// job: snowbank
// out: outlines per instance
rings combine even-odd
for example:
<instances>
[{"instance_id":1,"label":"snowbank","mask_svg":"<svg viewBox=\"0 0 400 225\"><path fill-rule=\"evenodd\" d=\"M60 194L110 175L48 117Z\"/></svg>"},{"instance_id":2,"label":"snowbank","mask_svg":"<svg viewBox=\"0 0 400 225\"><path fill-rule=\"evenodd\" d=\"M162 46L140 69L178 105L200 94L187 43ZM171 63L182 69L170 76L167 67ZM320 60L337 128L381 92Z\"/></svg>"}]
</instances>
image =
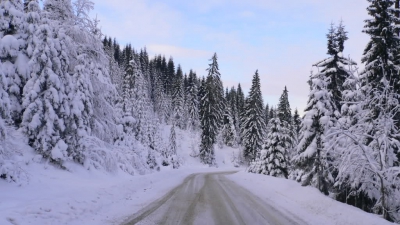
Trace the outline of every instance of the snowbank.
<instances>
[{"instance_id":1,"label":"snowbank","mask_svg":"<svg viewBox=\"0 0 400 225\"><path fill-rule=\"evenodd\" d=\"M319 192L316 188L310 187L303 187L295 181L263 175L248 173L243 171L227 176L227 177L266 201L281 211L289 216L293 214L300 217L309 224L322 225L378 225L393 224L379 217L378 215L367 213L355 207L335 201Z\"/></svg>"}]
</instances>

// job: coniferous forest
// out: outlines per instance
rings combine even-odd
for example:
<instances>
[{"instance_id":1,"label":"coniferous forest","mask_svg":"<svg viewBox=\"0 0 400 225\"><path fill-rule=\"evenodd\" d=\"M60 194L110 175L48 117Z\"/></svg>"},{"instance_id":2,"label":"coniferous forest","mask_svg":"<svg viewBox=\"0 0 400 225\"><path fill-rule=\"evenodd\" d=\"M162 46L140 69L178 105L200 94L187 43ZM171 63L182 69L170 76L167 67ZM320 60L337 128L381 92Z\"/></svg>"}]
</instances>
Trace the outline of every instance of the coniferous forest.
<instances>
[{"instance_id":1,"label":"coniferous forest","mask_svg":"<svg viewBox=\"0 0 400 225\"><path fill-rule=\"evenodd\" d=\"M249 94L245 94L240 84L234 87L224 87L219 69L217 53L210 55L210 62L204 62L205 76L198 76L194 70L184 71L172 56L157 55L150 58L145 48L135 48L130 44L122 46L111 34L102 34L98 20L89 17L89 12L95 7L91 0L45 0L42 5L36 0L0 0L0 178L10 182L20 182L26 176L17 163L20 151L10 147L9 140L17 138L34 148L36 162L45 162L67 171L71 163L90 169L112 171L118 168L132 175L151 173L166 165L178 170L184 162L177 152L177 130L183 130L198 138L197 147L192 156L208 166L218 166L214 155L223 145L241 149L241 154L234 157L236 166L246 166L248 172L296 180L304 186L311 186L337 200L380 215L390 221L400 222L400 43L399 10L395 0L369 0L368 13L372 18L365 20L364 32L371 37L362 55L363 70L358 70L354 60L343 56L346 40L351 37L342 21L328 26L326 37L327 57L312 65L314 72L309 77L310 90L306 107L292 111L289 101L289 90L284 86L278 105L265 104L263 98L259 72L255 69ZM159 127L169 127L169 135L164 139Z\"/></svg>"}]
</instances>

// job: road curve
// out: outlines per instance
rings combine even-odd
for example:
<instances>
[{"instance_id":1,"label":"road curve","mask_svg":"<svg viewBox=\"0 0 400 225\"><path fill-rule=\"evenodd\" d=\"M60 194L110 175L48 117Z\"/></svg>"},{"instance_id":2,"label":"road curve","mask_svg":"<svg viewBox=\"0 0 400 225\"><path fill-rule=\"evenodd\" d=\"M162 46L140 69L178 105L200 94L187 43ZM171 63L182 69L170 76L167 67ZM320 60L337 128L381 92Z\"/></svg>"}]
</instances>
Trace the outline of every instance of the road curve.
<instances>
[{"instance_id":1,"label":"road curve","mask_svg":"<svg viewBox=\"0 0 400 225\"><path fill-rule=\"evenodd\" d=\"M197 224L201 225L224 224L230 225L243 224L248 224L255 225L259 224L266 225L301 225L306 223L289 212L285 211L280 211L242 187L225 177L225 176L236 172L221 172L219 173L211 173L193 174L186 178L183 183L169 192L162 198L150 204L146 207L133 215L124 225L131 225L136 224L140 225L163 224L169 225L186 224Z\"/></svg>"}]
</instances>

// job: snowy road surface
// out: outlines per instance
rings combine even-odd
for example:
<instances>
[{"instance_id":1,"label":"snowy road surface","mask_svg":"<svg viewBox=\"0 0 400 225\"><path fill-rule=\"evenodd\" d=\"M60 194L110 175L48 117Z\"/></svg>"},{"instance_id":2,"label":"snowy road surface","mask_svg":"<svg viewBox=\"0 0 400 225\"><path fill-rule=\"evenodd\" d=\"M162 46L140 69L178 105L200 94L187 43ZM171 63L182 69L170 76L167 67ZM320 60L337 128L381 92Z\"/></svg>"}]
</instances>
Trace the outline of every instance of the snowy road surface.
<instances>
[{"instance_id":1,"label":"snowy road surface","mask_svg":"<svg viewBox=\"0 0 400 225\"><path fill-rule=\"evenodd\" d=\"M287 212L280 212L274 207L240 186L225 177L236 172L219 172L217 173L204 173L191 175L185 179L183 183L169 192L162 198L152 203L132 216L124 225L141 224L217 224L228 224L232 225L239 224L261 224L265 225L269 224L273 225L278 224L286 225L295 224L307 224L296 216Z\"/></svg>"}]
</instances>

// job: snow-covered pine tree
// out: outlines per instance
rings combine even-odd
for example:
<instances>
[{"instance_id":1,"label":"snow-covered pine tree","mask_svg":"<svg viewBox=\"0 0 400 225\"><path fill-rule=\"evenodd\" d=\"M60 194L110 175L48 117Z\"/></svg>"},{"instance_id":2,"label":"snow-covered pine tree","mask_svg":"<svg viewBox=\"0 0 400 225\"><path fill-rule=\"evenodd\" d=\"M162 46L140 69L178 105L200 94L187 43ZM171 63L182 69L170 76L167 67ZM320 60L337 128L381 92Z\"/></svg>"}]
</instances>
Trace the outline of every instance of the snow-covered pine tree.
<instances>
[{"instance_id":1,"label":"snow-covered pine tree","mask_svg":"<svg viewBox=\"0 0 400 225\"><path fill-rule=\"evenodd\" d=\"M164 82L165 82L166 89L167 93L168 94L172 96L173 92L173 87L175 79L175 67L172 56L170 57L168 61L166 74Z\"/></svg>"},{"instance_id":2,"label":"snow-covered pine tree","mask_svg":"<svg viewBox=\"0 0 400 225\"><path fill-rule=\"evenodd\" d=\"M279 118L279 122L282 124L278 125L284 127L280 130L287 132L287 133L282 134L282 139L286 138L288 140L282 140L286 143L285 146L286 156L291 160L295 153L294 147L295 139L295 133L292 122L292 117L290 105L288 97L288 91L286 87L286 85L281 96L279 100L278 108L277 109L277 118ZM274 124L270 124L269 128L268 126L268 131L273 129Z\"/></svg>"},{"instance_id":3,"label":"snow-covered pine tree","mask_svg":"<svg viewBox=\"0 0 400 225\"><path fill-rule=\"evenodd\" d=\"M211 76L208 76L206 82L202 95L203 95L200 104L200 113L201 117L200 119L202 132L201 134L200 155L200 159L202 163L212 165L216 164L215 160L214 145L216 142L218 131L218 120L219 120L217 112L213 106L217 103L214 95L213 94L213 86L212 84L213 80Z\"/></svg>"},{"instance_id":4,"label":"snow-covered pine tree","mask_svg":"<svg viewBox=\"0 0 400 225\"><path fill-rule=\"evenodd\" d=\"M183 77L183 73L181 68L180 65L178 65L173 86L172 101L174 117L175 122L174 122L180 129L184 129L186 121L184 121L184 94Z\"/></svg>"},{"instance_id":5,"label":"snow-covered pine tree","mask_svg":"<svg viewBox=\"0 0 400 225\"><path fill-rule=\"evenodd\" d=\"M260 173L277 177L282 177L287 178L289 173L288 158L287 149L291 147L290 137L288 135L289 131L282 123L279 118L274 118L270 120L270 126L266 140L265 149L261 150L260 154L255 161L250 164L248 171L254 173Z\"/></svg>"},{"instance_id":6,"label":"snow-covered pine tree","mask_svg":"<svg viewBox=\"0 0 400 225\"><path fill-rule=\"evenodd\" d=\"M133 67L133 81L134 79L133 88L133 116L136 121L135 126L135 135L137 140L138 140L146 146L150 145L149 144L148 131L148 127L149 117L152 113L151 112L151 107L148 95L147 87L142 72L141 74L140 65L137 64L136 60L130 60Z\"/></svg>"},{"instance_id":7,"label":"snow-covered pine tree","mask_svg":"<svg viewBox=\"0 0 400 225\"><path fill-rule=\"evenodd\" d=\"M216 53L212 56L210 67L207 69L208 73L205 83L201 91L200 114L200 119L202 132L201 134L200 155L200 159L202 163L207 164L211 166L216 166L214 148L214 144L216 143L217 137L221 127L223 116L222 118L223 102L224 101L223 94L223 89L218 66L217 57Z\"/></svg>"},{"instance_id":8,"label":"snow-covered pine tree","mask_svg":"<svg viewBox=\"0 0 400 225\"><path fill-rule=\"evenodd\" d=\"M288 96L288 91L286 87L285 85L285 87L279 101L278 108L277 107L278 112L278 116L281 122L286 122L287 124L291 124L292 118L291 110L289 101Z\"/></svg>"},{"instance_id":9,"label":"snow-covered pine tree","mask_svg":"<svg viewBox=\"0 0 400 225\"><path fill-rule=\"evenodd\" d=\"M61 166L68 158L66 150L68 146L61 138L65 129L65 126L63 118L65 114L63 107L66 95L65 88L61 75L65 74L61 64L58 50L54 47L59 46L58 40L54 38L54 33L49 19L45 17L35 33L33 54L29 64L31 68L31 77L24 89L23 107L25 108L22 119L21 129L26 134L29 139L29 144L41 155L45 158Z\"/></svg>"},{"instance_id":10,"label":"snow-covered pine tree","mask_svg":"<svg viewBox=\"0 0 400 225\"><path fill-rule=\"evenodd\" d=\"M241 123L242 119L241 117L244 111L245 103L245 98L244 93L242 90L240 83L239 82L236 94L236 104L238 117L237 124L239 140L239 143L242 144Z\"/></svg>"},{"instance_id":11,"label":"snow-covered pine tree","mask_svg":"<svg viewBox=\"0 0 400 225\"><path fill-rule=\"evenodd\" d=\"M341 20L339 26L335 27L332 23L327 35L328 43L328 52L329 57L315 64L314 66L319 68L319 69L329 80L327 88L332 96L331 98L335 106L334 110L339 113L341 108L342 100L342 95L345 79L350 76L349 68L357 64L353 61L343 57L344 43L348 38L347 33L343 24ZM339 117L339 114L334 116Z\"/></svg>"},{"instance_id":12,"label":"snow-covered pine tree","mask_svg":"<svg viewBox=\"0 0 400 225\"><path fill-rule=\"evenodd\" d=\"M93 115L93 102L92 104L93 91L89 77L90 73L89 68L87 63L88 59L85 54L79 54L77 60L77 64L75 67L75 72L72 78L72 89L70 94L68 97L70 100L70 117L66 119L66 142L68 145L68 155L76 162L83 164L85 159L84 154L84 144L85 138L91 134L91 130L90 121Z\"/></svg>"},{"instance_id":13,"label":"snow-covered pine tree","mask_svg":"<svg viewBox=\"0 0 400 225\"><path fill-rule=\"evenodd\" d=\"M229 92L229 103L232 111L232 115L233 121L235 128L236 132L235 137L236 135L236 143L239 144L240 142L240 123L239 112L237 104L237 92L235 88L236 87L231 87L230 91Z\"/></svg>"},{"instance_id":14,"label":"snow-covered pine tree","mask_svg":"<svg viewBox=\"0 0 400 225\"><path fill-rule=\"evenodd\" d=\"M155 87L154 89L155 89L154 93L155 97L154 111L158 114L159 121L162 123L166 123L167 122L168 114L168 107L169 109L168 100L169 96L165 94L164 85L162 79L162 75L161 71L157 69L155 72L158 74L156 78L154 83Z\"/></svg>"},{"instance_id":15,"label":"snow-covered pine tree","mask_svg":"<svg viewBox=\"0 0 400 225\"><path fill-rule=\"evenodd\" d=\"M13 123L18 127L21 122L21 115L22 109L21 105L23 88L28 78L29 70L27 66L28 58L23 50L25 47L25 35L24 30L26 25L24 17L24 8L22 2L19 0L0 1L0 59L3 63L2 69L4 74L8 81L8 87L6 87L10 101L10 115Z\"/></svg>"},{"instance_id":16,"label":"snow-covered pine tree","mask_svg":"<svg viewBox=\"0 0 400 225\"><path fill-rule=\"evenodd\" d=\"M176 136L175 127L174 123L171 127L169 142L169 151L168 158L174 169L178 169L180 167L180 163L178 158L177 155L177 151Z\"/></svg>"},{"instance_id":17,"label":"snow-covered pine tree","mask_svg":"<svg viewBox=\"0 0 400 225\"><path fill-rule=\"evenodd\" d=\"M209 64L208 72L208 76L211 76L213 83L209 83L206 85L211 85L212 90L213 88L213 93L215 100L215 105L213 105L216 114L214 115L217 117L217 121L218 129L220 129L222 125L223 121L223 117L224 109L225 105L224 90L221 78L221 75L219 71L219 68L217 60L217 55L215 52L211 60L209 61L213 61Z\"/></svg>"},{"instance_id":18,"label":"snow-covered pine tree","mask_svg":"<svg viewBox=\"0 0 400 225\"><path fill-rule=\"evenodd\" d=\"M293 160L295 169L292 173L291 177L293 177L303 185L310 185L316 187L323 193L328 194L333 180L328 167L326 147L326 136L333 125L332 116L334 112L334 107L332 104L331 96L326 88L330 80L322 73L318 73L310 77L311 85L311 90L307 106L305 110L305 115L302 122L300 141L297 147L297 152Z\"/></svg>"},{"instance_id":19,"label":"snow-covered pine tree","mask_svg":"<svg viewBox=\"0 0 400 225\"><path fill-rule=\"evenodd\" d=\"M254 75L252 80L252 84L249 95L246 99L244 111L241 116L241 125L242 143L244 147L244 154L245 160L249 163L255 159L261 150L263 144L265 131L266 128L263 111L263 104L264 106L261 90L260 83L260 79L257 70Z\"/></svg>"},{"instance_id":20,"label":"snow-covered pine tree","mask_svg":"<svg viewBox=\"0 0 400 225\"><path fill-rule=\"evenodd\" d=\"M133 104L135 100L134 97L134 80L135 82L134 76L136 71L134 59L133 61L132 59L125 69L125 72L123 77L122 90L122 94L120 98L120 101L117 106L120 111L120 120L121 118L120 124L122 124L124 133L128 135L133 135L133 129L135 121L133 117L133 112L134 108Z\"/></svg>"},{"instance_id":21,"label":"snow-covered pine tree","mask_svg":"<svg viewBox=\"0 0 400 225\"><path fill-rule=\"evenodd\" d=\"M198 91L197 78L196 73L191 70L190 69L188 80L188 87L186 91L186 96L187 96L186 100L188 112L188 116L189 120L188 123L189 127L192 131L197 130L198 130L200 125L199 116L199 108Z\"/></svg>"}]
</instances>

